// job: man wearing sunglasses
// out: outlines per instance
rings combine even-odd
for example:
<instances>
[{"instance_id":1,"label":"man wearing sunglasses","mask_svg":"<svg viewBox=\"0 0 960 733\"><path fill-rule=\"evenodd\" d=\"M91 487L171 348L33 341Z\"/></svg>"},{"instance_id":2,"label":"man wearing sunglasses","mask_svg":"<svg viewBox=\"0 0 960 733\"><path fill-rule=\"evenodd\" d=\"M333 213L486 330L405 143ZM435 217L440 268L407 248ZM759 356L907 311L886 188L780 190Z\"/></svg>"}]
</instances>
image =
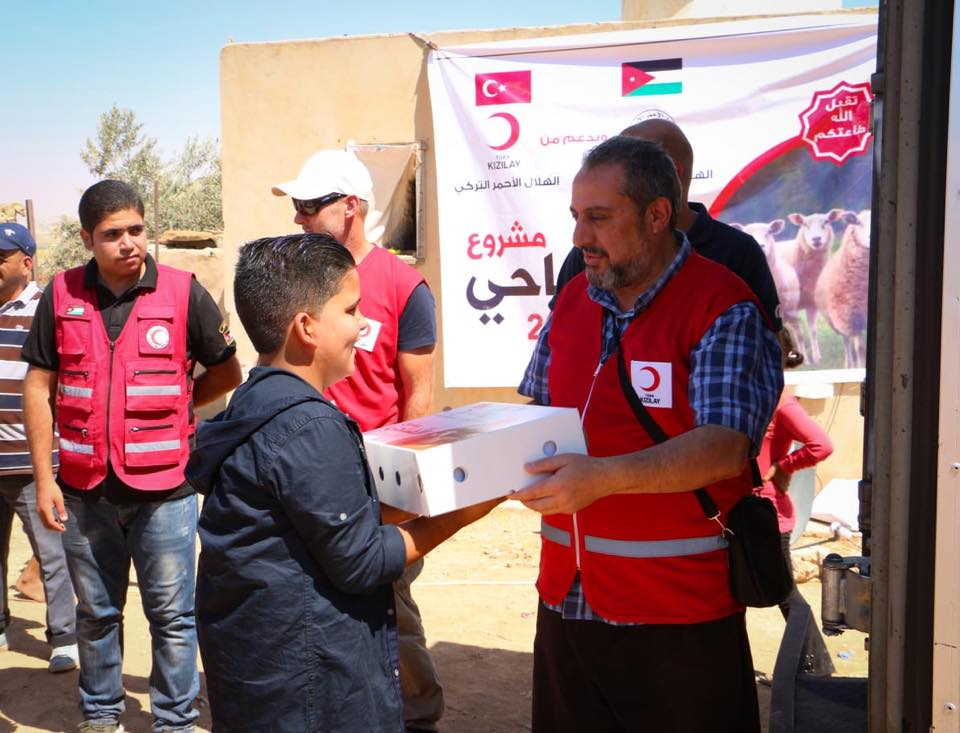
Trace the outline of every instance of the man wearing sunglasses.
<instances>
[{"instance_id":1,"label":"man wearing sunglasses","mask_svg":"<svg viewBox=\"0 0 960 733\"><path fill-rule=\"evenodd\" d=\"M305 163L296 179L272 187L273 195L291 197L295 211L294 222L306 232L331 234L353 254L361 284L361 310L371 329L357 341L355 373L329 388L327 395L365 431L428 414L432 411L433 357L437 334L434 298L422 275L384 248L367 240L365 222L373 201L373 184L368 170L353 152L330 149L313 154ZM443 710L443 694L426 643L418 608L411 595L410 584L422 571L422 560L409 567L395 584L400 677L407 731L435 731Z\"/></svg>"}]
</instances>

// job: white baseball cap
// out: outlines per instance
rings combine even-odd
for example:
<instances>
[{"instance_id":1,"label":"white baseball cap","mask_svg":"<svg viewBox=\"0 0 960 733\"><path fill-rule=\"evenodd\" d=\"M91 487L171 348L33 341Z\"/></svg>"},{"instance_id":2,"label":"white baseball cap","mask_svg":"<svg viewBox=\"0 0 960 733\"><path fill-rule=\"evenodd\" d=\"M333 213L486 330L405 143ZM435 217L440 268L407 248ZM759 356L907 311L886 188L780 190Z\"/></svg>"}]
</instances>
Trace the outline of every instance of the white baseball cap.
<instances>
[{"instance_id":1,"label":"white baseball cap","mask_svg":"<svg viewBox=\"0 0 960 733\"><path fill-rule=\"evenodd\" d=\"M347 195L354 195L372 204L373 200L373 186L371 177L366 167L353 152L336 149L326 149L313 154L303 165L296 179L272 186L272 193L277 196L288 196L302 200L316 199L332 193L341 193Z\"/></svg>"}]
</instances>

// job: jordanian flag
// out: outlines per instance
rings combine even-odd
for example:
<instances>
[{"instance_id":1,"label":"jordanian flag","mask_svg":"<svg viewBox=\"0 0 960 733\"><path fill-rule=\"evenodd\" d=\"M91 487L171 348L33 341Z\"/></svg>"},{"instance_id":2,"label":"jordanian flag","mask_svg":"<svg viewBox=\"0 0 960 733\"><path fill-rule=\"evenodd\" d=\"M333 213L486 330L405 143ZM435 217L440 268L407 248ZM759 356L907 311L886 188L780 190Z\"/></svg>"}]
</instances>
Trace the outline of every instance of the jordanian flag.
<instances>
[{"instance_id":1,"label":"jordanian flag","mask_svg":"<svg viewBox=\"0 0 960 733\"><path fill-rule=\"evenodd\" d=\"M680 76L682 68L682 58L675 58L628 62L622 64L622 96L627 97L678 94L682 92L682 82Z\"/></svg>"}]
</instances>

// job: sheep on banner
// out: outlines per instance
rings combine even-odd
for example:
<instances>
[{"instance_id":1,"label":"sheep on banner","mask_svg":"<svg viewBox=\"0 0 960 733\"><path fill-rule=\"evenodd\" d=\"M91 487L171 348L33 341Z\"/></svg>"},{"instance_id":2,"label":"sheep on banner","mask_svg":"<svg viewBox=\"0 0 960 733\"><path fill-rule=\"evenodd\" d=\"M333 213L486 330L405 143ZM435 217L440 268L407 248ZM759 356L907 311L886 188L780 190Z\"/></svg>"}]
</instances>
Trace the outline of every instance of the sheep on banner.
<instances>
[{"instance_id":1,"label":"sheep on banner","mask_svg":"<svg viewBox=\"0 0 960 733\"><path fill-rule=\"evenodd\" d=\"M758 231L773 272L780 271L784 317L799 324L811 369L863 365L857 352L865 334L865 280L841 303L831 305L833 284L841 282L833 264L847 228L870 207L871 157L869 77L876 65L876 12L833 16L802 16L479 44L430 52L428 71L432 110L440 233L445 386L450 387L516 386L547 316L560 266L571 244L570 185L585 152L639 119L660 115L680 124L697 154L690 197L707 205L715 218ZM803 248L818 237L819 252L811 258Z\"/></svg>"}]
</instances>

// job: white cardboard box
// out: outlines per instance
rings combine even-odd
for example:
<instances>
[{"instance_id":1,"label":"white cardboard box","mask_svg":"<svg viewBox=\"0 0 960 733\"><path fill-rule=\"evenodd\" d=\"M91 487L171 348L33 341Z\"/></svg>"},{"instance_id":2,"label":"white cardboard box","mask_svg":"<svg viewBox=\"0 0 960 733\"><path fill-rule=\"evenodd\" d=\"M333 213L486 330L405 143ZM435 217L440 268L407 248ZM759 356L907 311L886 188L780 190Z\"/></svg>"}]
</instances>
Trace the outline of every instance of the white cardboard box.
<instances>
[{"instance_id":1,"label":"white cardboard box","mask_svg":"<svg viewBox=\"0 0 960 733\"><path fill-rule=\"evenodd\" d=\"M539 478L523 470L526 462L558 453L587 453L578 411L574 408L481 402L367 432L364 436L365 447L380 499L384 503L416 514L432 516L501 496L535 482Z\"/></svg>"}]
</instances>

